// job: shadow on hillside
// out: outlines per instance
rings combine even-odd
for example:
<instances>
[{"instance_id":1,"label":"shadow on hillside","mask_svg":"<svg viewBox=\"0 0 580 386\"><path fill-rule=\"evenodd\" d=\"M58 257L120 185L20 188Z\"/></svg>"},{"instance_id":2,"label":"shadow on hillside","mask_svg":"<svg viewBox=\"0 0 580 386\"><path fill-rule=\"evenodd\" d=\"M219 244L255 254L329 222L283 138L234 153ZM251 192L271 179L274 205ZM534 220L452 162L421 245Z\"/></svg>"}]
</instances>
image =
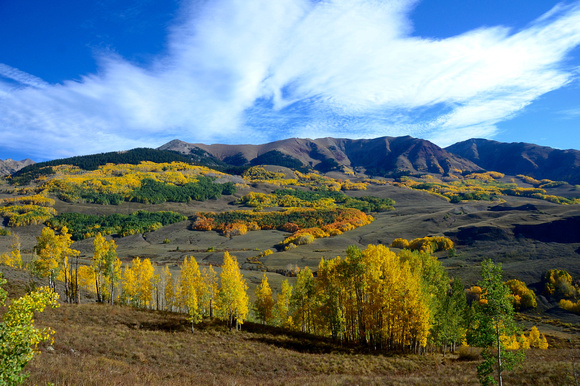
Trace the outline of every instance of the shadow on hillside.
<instances>
[{"instance_id":1,"label":"shadow on hillside","mask_svg":"<svg viewBox=\"0 0 580 386\"><path fill-rule=\"evenodd\" d=\"M251 338L250 340L301 353L318 354L329 354L331 353L352 354L359 351L357 348L348 346L341 346L338 344L333 342L331 343L318 340L318 338L301 338L291 337L287 335L267 335Z\"/></svg>"},{"instance_id":2,"label":"shadow on hillside","mask_svg":"<svg viewBox=\"0 0 580 386\"><path fill-rule=\"evenodd\" d=\"M256 323L245 323L242 329L251 334L256 334L248 339L250 340L302 353L319 354L339 353L346 354L385 355L385 352L356 344L347 344L338 342L328 337L324 337L299 331L294 331L278 327L264 325Z\"/></svg>"}]
</instances>

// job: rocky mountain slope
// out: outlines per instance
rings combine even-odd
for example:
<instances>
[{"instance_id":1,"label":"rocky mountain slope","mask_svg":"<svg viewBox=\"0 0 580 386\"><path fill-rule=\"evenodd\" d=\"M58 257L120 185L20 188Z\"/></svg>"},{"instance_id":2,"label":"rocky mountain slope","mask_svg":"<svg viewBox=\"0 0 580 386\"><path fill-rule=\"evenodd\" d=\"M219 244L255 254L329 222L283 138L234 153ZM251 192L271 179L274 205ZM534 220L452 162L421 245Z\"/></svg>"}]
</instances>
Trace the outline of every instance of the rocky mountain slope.
<instances>
[{"instance_id":1,"label":"rocky mountain slope","mask_svg":"<svg viewBox=\"0 0 580 386\"><path fill-rule=\"evenodd\" d=\"M29 165L33 164L35 162L29 159L25 159L21 161L17 161L10 159L0 160L0 175L8 175L13 173Z\"/></svg>"},{"instance_id":2,"label":"rocky mountain slope","mask_svg":"<svg viewBox=\"0 0 580 386\"><path fill-rule=\"evenodd\" d=\"M444 149L453 154L469 160L487 170L492 170L512 175L523 174L539 179L563 180L573 184L580 184L580 150L562 150L526 143L504 143L483 139L471 139L450 146Z\"/></svg>"},{"instance_id":3,"label":"rocky mountain slope","mask_svg":"<svg viewBox=\"0 0 580 386\"><path fill-rule=\"evenodd\" d=\"M334 138L306 139L292 138L260 145L254 145L190 144L176 139L160 147L159 150L172 150L188 155L207 154L229 164L238 165L264 163L259 161L261 157L274 161L279 160L285 163L296 161L305 166L309 166L325 172L346 167L365 170L371 174L399 173L403 172L418 173L430 172L435 173L445 173L454 169L469 170L477 170L481 168L469 160L456 156L428 141L407 136L402 137L383 137L372 139L354 139Z\"/></svg>"},{"instance_id":4,"label":"rocky mountain slope","mask_svg":"<svg viewBox=\"0 0 580 386\"><path fill-rule=\"evenodd\" d=\"M179 140L174 140L160 147L159 150L168 150L181 153L198 161L202 159L207 163L224 163L236 166L262 164L271 164L291 167L308 166L324 172L349 168L369 174L390 176L407 173L414 174L428 173L443 174L450 172L484 170L501 172L510 175L522 174L536 178L580 184L580 150L562 150L526 143L505 143L482 139L472 139L454 144L444 149L428 141L407 136L402 137L383 137L372 139L354 139L334 138L306 139L292 138L259 145L190 144Z\"/></svg>"}]
</instances>

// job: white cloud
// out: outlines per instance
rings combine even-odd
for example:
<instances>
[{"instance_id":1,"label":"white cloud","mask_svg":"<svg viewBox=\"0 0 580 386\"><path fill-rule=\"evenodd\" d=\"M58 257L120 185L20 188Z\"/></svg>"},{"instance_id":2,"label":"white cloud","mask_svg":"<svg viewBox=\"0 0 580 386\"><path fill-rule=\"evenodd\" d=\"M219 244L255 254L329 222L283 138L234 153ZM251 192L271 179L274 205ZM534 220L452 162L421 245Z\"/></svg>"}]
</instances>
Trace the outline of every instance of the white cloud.
<instances>
[{"instance_id":1,"label":"white cloud","mask_svg":"<svg viewBox=\"0 0 580 386\"><path fill-rule=\"evenodd\" d=\"M580 117L580 108L575 108L577 109L570 109L562 110L558 111L558 113L561 117L561 119L574 119Z\"/></svg>"},{"instance_id":2,"label":"white cloud","mask_svg":"<svg viewBox=\"0 0 580 386\"><path fill-rule=\"evenodd\" d=\"M566 54L580 44L580 2L570 6L560 5L524 29L515 33L502 26L472 30L451 38L436 40L411 37L412 25L407 15L417 1L343 0L215 0L208 2L191 1L169 33L169 52L147 67L139 67L117 56L107 55L100 58L100 72L55 86L6 64L0 64L0 129L4 134L0 146L16 148L27 147L33 156L53 157L123 149L138 146L156 146L174 138L195 142L260 142L290 136L332 136L365 137L408 134L431 139L442 145L473 137L494 135L496 124L515 115L543 94L567 85L579 74L565 66ZM424 116L420 114L421 108L430 112ZM1 80L3 76L18 87Z\"/></svg>"},{"instance_id":3,"label":"white cloud","mask_svg":"<svg viewBox=\"0 0 580 386\"><path fill-rule=\"evenodd\" d=\"M25 86L29 86L37 88L46 88L49 84L39 78L4 64L0 63L0 76L14 81Z\"/></svg>"}]
</instances>

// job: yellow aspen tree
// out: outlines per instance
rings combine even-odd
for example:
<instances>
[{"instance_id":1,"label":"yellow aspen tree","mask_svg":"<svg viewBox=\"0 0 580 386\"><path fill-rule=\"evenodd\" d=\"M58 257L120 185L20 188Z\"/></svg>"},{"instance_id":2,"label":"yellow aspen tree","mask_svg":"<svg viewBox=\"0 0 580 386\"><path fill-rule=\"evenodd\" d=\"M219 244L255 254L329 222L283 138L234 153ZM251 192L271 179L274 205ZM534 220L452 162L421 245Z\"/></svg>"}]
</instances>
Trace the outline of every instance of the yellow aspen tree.
<instances>
[{"instance_id":1,"label":"yellow aspen tree","mask_svg":"<svg viewBox=\"0 0 580 386\"><path fill-rule=\"evenodd\" d=\"M528 338L522 333L520 336L520 344L522 349L529 349L530 347L530 342Z\"/></svg>"},{"instance_id":2,"label":"yellow aspen tree","mask_svg":"<svg viewBox=\"0 0 580 386\"><path fill-rule=\"evenodd\" d=\"M427 343L427 339L430 327L430 310L428 304L428 300L422 290L421 283L421 277L418 271L412 272L408 263L403 263L402 272L404 278L404 292L401 293L402 312L401 319L404 321L403 326L404 330L401 336L401 340L400 344L408 346L412 349L420 346L425 347Z\"/></svg>"},{"instance_id":3,"label":"yellow aspen tree","mask_svg":"<svg viewBox=\"0 0 580 386\"><path fill-rule=\"evenodd\" d=\"M367 335L368 344L375 346L380 345L387 344L391 329L389 314L394 308L392 300L395 292L398 270L399 266L395 254L386 248L380 248L370 245L363 252L363 261L365 265L365 271L366 293L362 306L364 329ZM382 273L389 272L388 276Z\"/></svg>"},{"instance_id":4,"label":"yellow aspen tree","mask_svg":"<svg viewBox=\"0 0 580 386\"><path fill-rule=\"evenodd\" d=\"M300 328L302 332L314 332L314 319L313 314L316 303L314 278L311 270L307 266L298 273L296 282L291 299L291 307L293 310L293 323Z\"/></svg>"},{"instance_id":5,"label":"yellow aspen tree","mask_svg":"<svg viewBox=\"0 0 580 386\"><path fill-rule=\"evenodd\" d=\"M3 265L11 267L11 260L10 256L6 253L4 253L0 255L0 265Z\"/></svg>"},{"instance_id":6,"label":"yellow aspen tree","mask_svg":"<svg viewBox=\"0 0 580 386\"><path fill-rule=\"evenodd\" d=\"M343 309L341 299L341 286L340 279L338 275L338 267L341 261L340 257L337 256L335 259L329 260L321 259L318 268L316 286L316 295L320 301L320 305L318 310L320 329L327 333L330 333L333 338L342 340L344 328L344 322Z\"/></svg>"},{"instance_id":7,"label":"yellow aspen tree","mask_svg":"<svg viewBox=\"0 0 580 386\"><path fill-rule=\"evenodd\" d=\"M192 255L189 259L186 257L181 267L177 293L178 293L179 304L181 308L188 316L188 320L191 324L192 332L194 331L194 324L200 322L202 317L199 308L198 287L201 275L199 269L199 267L194 257Z\"/></svg>"},{"instance_id":8,"label":"yellow aspen tree","mask_svg":"<svg viewBox=\"0 0 580 386\"><path fill-rule=\"evenodd\" d=\"M78 272L78 280L79 288L83 288L86 290L96 294L95 275L94 271L92 267L83 265L79 267ZM80 296L79 297L79 303L80 301ZM79 293L80 294L80 290Z\"/></svg>"},{"instance_id":9,"label":"yellow aspen tree","mask_svg":"<svg viewBox=\"0 0 580 386\"><path fill-rule=\"evenodd\" d=\"M153 298L153 282L154 268L151 263L150 259L144 259L141 261L137 257L133 262L137 285L138 285L138 306L145 308L146 307L151 307L152 302Z\"/></svg>"},{"instance_id":10,"label":"yellow aspen tree","mask_svg":"<svg viewBox=\"0 0 580 386\"><path fill-rule=\"evenodd\" d=\"M540 340L539 341L538 348L543 349L547 349L549 345L546 338L544 334L541 334Z\"/></svg>"},{"instance_id":11,"label":"yellow aspen tree","mask_svg":"<svg viewBox=\"0 0 580 386\"><path fill-rule=\"evenodd\" d=\"M118 286L118 281L120 280L122 263L115 254L114 258L112 258L112 263L109 269L109 275L105 277L105 282L107 285L108 291L105 295L108 296L110 304L113 305L115 300L118 296L115 290Z\"/></svg>"},{"instance_id":12,"label":"yellow aspen tree","mask_svg":"<svg viewBox=\"0 0 580 386\"><path fill-rule=\"evenodd\" d=\"M12 234L12 244L11 246L12 250L9 254L7 253L0 255L0 264L8 266L14 268L22 268L21 251L20 252L21 246L20 239L17 234Z\"/></svg>"},{"instance_id":13,"label":"yellow aspen tree","mask_svg":"<svg viewBox=\"0 0 580 386\"><path fill-rule=\"evenodd\" d=\"M154 273L152 280L155 302L155 308L156 310L160 310L161 302L161 274L159 273Z\"/></svg>"},{"instance_id":14,"label":"yellow aspen tree","mask_svg":"<svg viewBox=\"0 0 580 386\"><path fill-rule=\"evenodd\" d=\"M530 347L538 348L540 344L540 334L536 326L533 326L530 331L528 336L529 338L529 343Z\"/></svg>"},{"instance_id":15,"label":"yellow aspen tree","mask_svg":"<svg viewBox=\"0 0 580 386\"><path fill-rule=\"evenodd\" d=\"M135 273L132 267L128 264L124 266L121 278L121 301L125 304L131 304L136 305L137 298L138 286Z\"/></svg>"},{"instance_id":16,"label":"yellow aspen tree","mask_svg":"<svg viewBox=\"0 0 580 386\"><path fill-rule=\"evenodd\" d=\"M108 296L111 304L113 304L115 296L114 290L120 275L121 263L117 256L116 251L117 246L114 240L107 241L105 237L98 233L95 237L93 242L94 250L91 266L95 273L95 285L97 292L97 302L105 302Z\"/></svg>"},{"instance_id":17,"label":"yellow aspen tree","mask_svg":"<svg viewBox=\"0 0 580 386\"><path fill-rule=\"evenodd\" d=\"M263 324L269 324L273 317L273 310L274 302L272 296L272 291L268 283L267 275L264 272L263 278L261 284L256 287L255 292L256 300L254 304L255 311L258 318Z\"/></svg>"},{"instance_id":18,"label":"yellow aspen tree","mask_svg":"<svg viewBox=\"0 0 580 386\"><path fill-rule=\"evenodd\" d=\"M366 271L373 276L369 277L371 298L369 302L368 312L376 312L376 316L371 319L372 324L367 327L373 342L387 348L394 348L400 344L400 338L402 330L402 319L404 307L401 300L404 295L404 287L406 279L402 276L401 265L398 256L383 245L369 245L363 252L365 256L365 261L371 267Z\"/></svg>"},{"instance_id":19,"label":"yellow aspen tree","mask_svg":"<svg viewBox=\"0 0 580 386\"><path fill-rule=\"evenodd\" d=\"M49 282L49 286L54 293L55 289L56 283L56 278L58 274L59 262L59 254L55 232L50 228L46 227L42 229L41 234L37 239L37 243L35 250L38 258L34 263L34 271L41 277L48 277Z\"/></svg>"},{"instance_id":20,"label":"yellow aspen tree","mask_svg":"<svg viewBox=\"0 0 580 386\"><path fill-rule=\"evenodd\" d=\"M73 242L67 227L62 227L60 231L60 235L56 236L56 240L58 244L58 248L60 252L59 263L62 267L62 272L64 273L65 291L65 301L71 303L76 299L78 300L78 257L81 252L70 248ZM74 257L76 261L72 262Z\"/></svg>"},{"instance_id":21,"label":"yellow aspen tree","mask_svg":"<svg viewBox=\"0 0 580 386\"><path fill-rule=\"evenodd\" d=\"M247 284L240 271L236 258L225 252L224 255L224 262L222 266L222 271L220 275L220 285L218 295L218 309L221 315L226 318L230 329L234 327L234 321L236 330L238 330L248 314L248 305Z\"/></svg>"},{"instance_id":22,"label":"yellow aspen tree","mask_svg":"<svg viewBox=\"0 0 580 386\"><path fill-rule=\"evenodd\" d=\"M142 260L138 257L135 257L130 265L126 265L123 271L121 287L122 289L121 300L127 304L131 304L137 307L146 307L151 305L153 290L152 278L153 278L154 269L149 259Z\"/></svg>"},{"instance_id":23,"label":"yellow aspen tree","mask_svg":"<svg viewBox=\"0 0 580 386\"><path fill-rule=\"evenodd\" d=\"M201 301L202 314L205 316L214 317L214 311L216 308L216 302L218 295L218 282L217 275L211 264L209 267L204 268L202 272L202 279L204 283L205 287L205 291Z\"/></svg>"},{"instance_id":24,"label":"yellow aspen tree","mask_svg":"<svg viewBox=\"0 0 580 386\"><path fill-rule=\"evenodd\" d=\"M22 263L21 262L21 257L19 251L13 250L12 252L8 253L3 253L0 257L0 265L3 265L14 268L21 268Z\"/></svg>"},{"instance_id":25,"label":"yellow aspen tree","mask_svg":"<svg viewBox=\"0 0 580 386\"><path fill-rule=\"evenodd\" d=\"M276 324L283 327L290 327L292 324L292 317L289 315L290 299L292 295L292 286L289 284L287 279L282 282L281 289L277 296L274 310L274 314L276 318Z\"/></svg>"},{"instance_id":26,"label":"yellow aspen tree","mask_svg":"<svg viewBox=\"0 0 580 386\"><path fill-rule=\"evenodd\" d=\"M176 298L173 278L168 266L166 265L163 270L162 277L164 277L165 284L164 287L164 291L165 309L169 311L173 311L177 303Z\"/></svg>"},{"instance_id":27,"label":"yellow aspen tree","mask_svg":"<svg viewBox=\"0 0 580 386\"><path fill-rule=\"evenodd\" d=\"M66 297L65 301L70 302L72 301L75 291L72 280L72 269L71 258L78 256L80 252L70 248L72 244L71 236L65 226L61 230L61 234L57 236L51 228L46 227L41 231L41 236L37 237L37 244L35 248L39 259L34 264L35 271L42 277L48 276L49 280L49 286L54 292L56 288L56 279L61 270L63 271L65 284L65 293Z\"/></svg>"}]
</instances>

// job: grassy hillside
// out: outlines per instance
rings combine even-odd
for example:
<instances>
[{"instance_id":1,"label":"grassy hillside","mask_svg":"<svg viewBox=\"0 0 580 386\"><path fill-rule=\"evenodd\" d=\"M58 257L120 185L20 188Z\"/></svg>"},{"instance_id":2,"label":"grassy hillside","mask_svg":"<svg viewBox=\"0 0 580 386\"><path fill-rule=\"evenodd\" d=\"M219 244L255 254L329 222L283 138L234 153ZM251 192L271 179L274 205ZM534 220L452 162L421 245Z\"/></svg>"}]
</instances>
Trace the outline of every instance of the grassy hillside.
<instances>
[{"instance_id":1,"label":"grassy hillside","mask_svg":"<svg viewBox=\"0 0 580 386\"><path fill-rule=\"evenodd\" d=\"M467 349L453 354L401 355L394 353L387 354L339 344L330 339L248 322L244 324L241 332L230 332L221 321L204 320L193 334L184 315L123 307L89 303L78 305L62 304L60 308L47 310L36 318L39 326L50 326L56 331L54 344L41 346L41 354L32 361L27 368L31 375L26 384L86 385L145 384L167 385L208 384L274 385L279 384L360 384L417 385L429 384L478 385L475 368L479 362L474 351ZM550 385L573 384L572 357L578 358L580 341L573 341L576 349L572 350L568 340L570 328L543 318L537 318L524 323L534 323L547 332L551 348L547 350L526 350L527 357L522 369L506 373L505 382L512 385L535 384ZM22 295L28 275L16 270L2 269L9 279L8 288L11 296Z\"/></svg>"}]
</instances>

